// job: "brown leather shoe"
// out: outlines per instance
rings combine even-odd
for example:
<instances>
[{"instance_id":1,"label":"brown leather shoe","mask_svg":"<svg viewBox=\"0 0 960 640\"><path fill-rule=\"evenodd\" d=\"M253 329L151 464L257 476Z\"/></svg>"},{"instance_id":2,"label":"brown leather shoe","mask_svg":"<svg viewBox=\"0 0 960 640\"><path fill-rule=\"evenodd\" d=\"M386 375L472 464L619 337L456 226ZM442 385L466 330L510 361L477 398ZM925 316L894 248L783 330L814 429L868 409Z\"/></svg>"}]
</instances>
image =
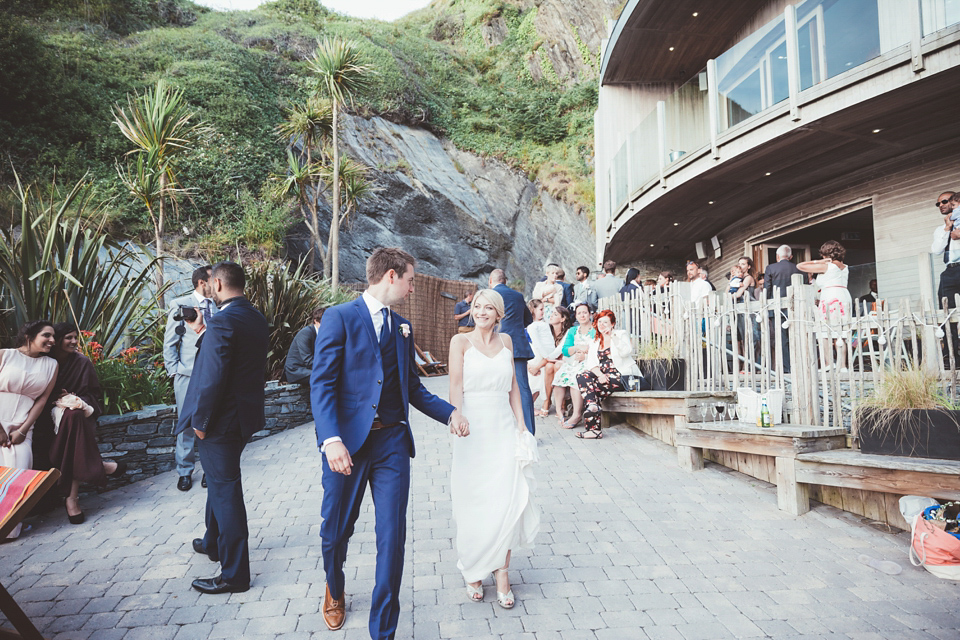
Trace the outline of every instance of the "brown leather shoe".
<instances>
[{"instance_id":1,"label":"brown leather shoe","mask_svg":"<svg viewBox=\"0 0 960 640\"><path fill-rule=\"evenodd\" d=\"M327 585L323 608L323 618L329 630L339 630L343 625L345 618L345 601L343 595L338 601L332 597L328 586Z\"/></svg>"}]
</instances>

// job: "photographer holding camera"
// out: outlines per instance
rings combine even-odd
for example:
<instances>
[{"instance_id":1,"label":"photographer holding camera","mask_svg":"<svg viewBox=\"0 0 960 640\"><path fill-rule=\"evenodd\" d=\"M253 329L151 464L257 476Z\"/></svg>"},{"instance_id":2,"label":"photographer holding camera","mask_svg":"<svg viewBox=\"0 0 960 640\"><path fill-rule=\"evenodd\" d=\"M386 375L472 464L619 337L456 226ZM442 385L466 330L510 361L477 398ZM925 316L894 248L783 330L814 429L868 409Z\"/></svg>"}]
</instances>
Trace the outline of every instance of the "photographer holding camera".
<instances>
[{"instance_id":1,"label":"photographer holding camera","mask_svg":"<svg viewBox=\"0 0 960 640\"><path fill-rule=\"evenodd\" d=\"M218 309L210 297L212 284L211 277L212 267L208 265L197 269L192 273L193 292L172 301L168 310L163 351L165 369L173 380L178 415L182 412L184 399L193 369L198 339L206 322ZM177 488L182 491L188 491L192 486L192 475L195 465L195 437L191 429L177 435L175 450L176 467L179 477Z\"/></svg>"}]
</instances>

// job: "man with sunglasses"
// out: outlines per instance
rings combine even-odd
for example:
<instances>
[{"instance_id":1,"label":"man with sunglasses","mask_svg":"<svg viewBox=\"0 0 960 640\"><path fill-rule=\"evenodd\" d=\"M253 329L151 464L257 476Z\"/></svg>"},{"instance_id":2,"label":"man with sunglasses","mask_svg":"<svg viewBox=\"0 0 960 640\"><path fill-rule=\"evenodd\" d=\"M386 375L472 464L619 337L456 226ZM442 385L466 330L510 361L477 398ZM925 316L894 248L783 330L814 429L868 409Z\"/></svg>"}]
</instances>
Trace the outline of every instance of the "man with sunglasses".
<instances>
[{"instance_id":1,"label":"man with sunglasses","mask_svg":"<svg viewBox=\"0 0 960 640\"><path fill-rule=\"evenodd\" d=\"M938 300L942 308L944 298L948 298L947 309L956 307L955 295L960 293L960 229L954 229L954 223L951 217L955 205L953 198L955 191L946 191L938 196L935 205L940 213L944 218L944 222L934 230L931 248L931 254L942 254L945 268L941 275L938 290ZM951 323L950 328L955 354L955 361L960 357L960 340L958 340L957 323ZM944 358L948 357L945 339L944 344Z\"/></svg>"}]
</instances>

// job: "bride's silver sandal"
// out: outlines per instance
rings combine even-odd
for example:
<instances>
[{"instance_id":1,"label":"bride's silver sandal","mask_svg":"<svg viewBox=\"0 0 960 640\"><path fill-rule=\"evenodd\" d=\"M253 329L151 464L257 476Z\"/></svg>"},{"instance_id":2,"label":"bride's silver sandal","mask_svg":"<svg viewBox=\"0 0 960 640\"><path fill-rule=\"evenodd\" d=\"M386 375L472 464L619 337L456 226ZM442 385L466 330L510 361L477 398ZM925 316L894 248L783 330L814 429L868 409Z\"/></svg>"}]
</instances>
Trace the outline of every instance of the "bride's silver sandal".
<instances>
[{"instance_id":1,"label":"bride's silver sandal","mask_svg":"<svg viewBox=\"0 0 960 640\"><path fill-rule=\"evenodd\" d=\"M467 594L470 601L475 602L483 602L484 597L483 585L481 581L476 587L468 583L466 585Z\"/></svg>"},{"instance_id":2,"label":"bride's silver sandal","mask_svg":"<svg viewBox=\"0 0 960 640\"><path fill-rule=\"evenodd\" d=\"M502 593L497 589L497 601L500 606L505 609L512 609L515 605L515 598L511 587L506 594ZM502 572L506 573L508 569L498 569L493 572L496 587L496 578L498 573Z\"/></svg>"}]
</instances>

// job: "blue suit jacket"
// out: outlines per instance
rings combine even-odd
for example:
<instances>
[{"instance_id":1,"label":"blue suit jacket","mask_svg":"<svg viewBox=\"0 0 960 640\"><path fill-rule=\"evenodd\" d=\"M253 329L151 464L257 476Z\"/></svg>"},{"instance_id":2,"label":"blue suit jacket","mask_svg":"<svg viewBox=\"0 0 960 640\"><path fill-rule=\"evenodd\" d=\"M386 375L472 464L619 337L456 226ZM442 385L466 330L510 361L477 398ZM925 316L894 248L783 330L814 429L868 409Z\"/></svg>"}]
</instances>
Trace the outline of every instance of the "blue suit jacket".
<instances>
[{"instance_id":1,"label":"blue suit jacket","mask_svg":"<svg viewBox=\"0 0 960 640\"><path fill-rule=\"evenodd\" d=\"M184 401L183 410L178 419L176 434L188 429L204 431L209 435L221 435L238 430L245 442L265 425L264 394L266 361L269 344L268 324L263 315L244 297L232 299L224 309L213 316L203 334Z\"/></svg>"},{"instance_id":2,"label":"blue suit jacket","mask_svg":"<svg viewBox=\"0 0 960 640\"><path fill-rule=\"evenodd\" d=\"M532 316L525 302L523 295L503 284L498 284L493 289L503 297L505 312L500 324L500 331L510 336L513 341L514 359L532 359L534 354L524 328L532 323Z\"/></svg>"},{"instance_id":3,"label":"blue suit jacket","mask_svg":"<svg viewBox=\"0 0 960 640\"><path fill-rule=\"evenodd\" d=\"M380 347L368 309L362 297L353 301L330 308L324 313L316 341L311 384L311 402L319 446L330 437L339 436L352 456L367 439L374 419L384 377ZM409 403L434 420L446 423L455 407L425 390L416 371L413 333L404 338L399 328L408 321L391 311L391 330L398 332L396 343L403 404L411 458L416 454L409 422Z\"/></svg>"}]
</instances>

